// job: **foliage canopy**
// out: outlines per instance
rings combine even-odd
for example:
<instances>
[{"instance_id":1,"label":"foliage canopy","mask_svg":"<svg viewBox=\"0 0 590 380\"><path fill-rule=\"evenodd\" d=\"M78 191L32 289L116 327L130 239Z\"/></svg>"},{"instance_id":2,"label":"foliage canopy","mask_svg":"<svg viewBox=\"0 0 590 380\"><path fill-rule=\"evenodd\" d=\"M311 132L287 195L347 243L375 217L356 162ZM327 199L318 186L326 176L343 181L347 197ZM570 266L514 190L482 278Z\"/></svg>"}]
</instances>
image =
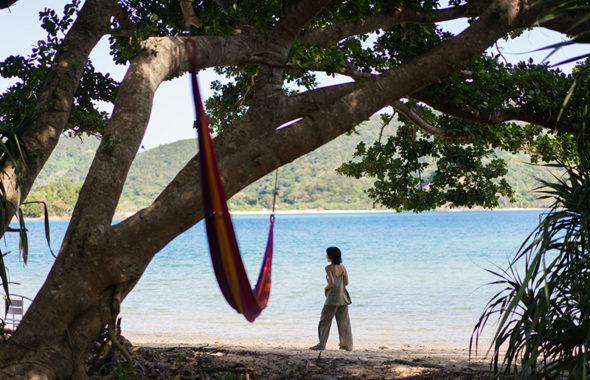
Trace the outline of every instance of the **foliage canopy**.
<instances>
[{"instance_id":1,"label":"foliage canopy","mask_svg":"<svg viewBox=\"0 0 590 380\"><path fill-rule=\"evenodd\" d=\"M400 115L404 124L395 135L369 146L359 144L354 161L340 167L340 173L358 178L366 176L375 178L375 186L368 192L374 200L387 207L402 210L425 211L448 203L460 207L484 206L490 208L497 206L499 197L512 195L513 191L504 178L507 172L504 161L496 156L493 149L531 153L534 160L541 159L546 162L558 159L568 161L575 157L571 132L579 122L586 97L586 80L578 87L561 118L560 125L548 115L558 115L562 103L561 99L573 82L573 76L531 61L514 64L502 62L503 56L494 53L469 59L453 74L403 100L402 106L411 108L416 116L436 129L439 136L416 126L415 120ZM283 71L283 88L291 94L318 88L317 72L347 75L358 82L388 72L426 53L454 36L435 23L441 17L436 12L442 6L436 1L402 1L394 4L388 1L363 0L351 2L332 2L311 22L303 28L301 39L293 45ZM0 123L13 131L24 122L30 124L36 112L33 107L54 55L80 4L78 0L66 6L62 17L48 8L40 14L41 24L47 32L47 40L39 41L29 57L11 56L0 64L0 74L5 77L16 77L21 80L0 97ZM112 56L117 63L126 64L141 52L141 42L151 36L187 36L179 2L126 0L121 3L129 17L126 25L116 22L112 27L127 30L122 36L115 33L110 37ZM269 34L277 19L297 1L270 1L200 2L193 10L203 26L189 30L192 35L219 35L235 33L249 33L250 29ZM244 116L252 102L256 77L260 73L257 65L217 67L217 71L231 79L226 83L214 82L215 95L206 102L214 130L222 131ZM106 74L97 73L89 60L80 82L65 133L101 134L110 116L96 107L97 101L113 102L119 85ZM365 17L399 14L403 12L424 12L428 16L419 22L394 24L386 28L349 36L332 46L324 46L313 39L313 30ZM450 5L462 9L461 17L477 14L478 4L451 1ZM492 123L483 116L495 112L513 115L513 120ZM425 178L425 171L433 172Z\"/></svg>"}]
</instances>

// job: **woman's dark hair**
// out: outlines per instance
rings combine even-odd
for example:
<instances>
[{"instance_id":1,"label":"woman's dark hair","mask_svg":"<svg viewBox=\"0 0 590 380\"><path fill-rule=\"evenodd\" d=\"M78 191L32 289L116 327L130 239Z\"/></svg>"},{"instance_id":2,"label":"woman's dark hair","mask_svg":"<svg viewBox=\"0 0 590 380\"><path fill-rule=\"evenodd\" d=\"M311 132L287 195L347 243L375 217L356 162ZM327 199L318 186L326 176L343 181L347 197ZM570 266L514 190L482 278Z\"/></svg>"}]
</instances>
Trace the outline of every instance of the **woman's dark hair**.
<instances>
[{"instance_id":1,"label":"woman's dark hair","mask_svg":"<svg viewBox=\"0 0 590 380\"><path fill-rule=\"evenodd\" d=\"M342 262L340 249L336 247L327 247L326 252L331 261L332 264L341 264Z\"/></svg>"}]
</instances>

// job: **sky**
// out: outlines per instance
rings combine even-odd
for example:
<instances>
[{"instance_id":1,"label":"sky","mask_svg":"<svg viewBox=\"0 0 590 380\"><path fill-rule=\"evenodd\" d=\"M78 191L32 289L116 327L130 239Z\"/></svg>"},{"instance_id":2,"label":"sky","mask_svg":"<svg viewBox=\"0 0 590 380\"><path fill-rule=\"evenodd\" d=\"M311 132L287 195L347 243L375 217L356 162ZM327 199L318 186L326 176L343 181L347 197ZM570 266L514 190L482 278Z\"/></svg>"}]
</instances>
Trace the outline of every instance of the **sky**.
<instances>
[{"instance_id":1,"label":"sky","mask_svg":"<svg viewBox=\"0 0 590 380\"><path fill-rule=\"evenodd\" d=\"M148 149L179 140L197 137L192 127L194 118L189 77L184 76L162 84L155 94L153 110L141 149ZM45 7L51 7L60 13L68 0L49 0L43 1L21 0L8 9L0 10L0 61L11 55L27 55L36 41L46 36L39 24L38 13ZM526 59L530 56L538 63L546 57L547 52L530 52L541 47L565 40L565 36L543 29L538 29L527 33L515 40L499 44L499 48L505 58L510 62L514 62ZM90 58L97 69L104 73L108 72L117 81L123 80L127 67L113 64L108 53L108 41L104 37L93 51ZM212 95L209 84L216 79L221 79L211 70L205 70L199 74L200 88L205 99ZM555 63L566 59L574 54L578 55L588 50L585 46L577 46L560 50L550 58L550 62ZM439 24L444 28L455 33L461 32L467 25L465 21L454 21ZM348 78L333 78L321 76L319 81L321 86L345 82ZM0 77L0 93L15 82ZM571 70L572 65L562 67L562 70L567 72Z\"/></svg>"}]
</instances>

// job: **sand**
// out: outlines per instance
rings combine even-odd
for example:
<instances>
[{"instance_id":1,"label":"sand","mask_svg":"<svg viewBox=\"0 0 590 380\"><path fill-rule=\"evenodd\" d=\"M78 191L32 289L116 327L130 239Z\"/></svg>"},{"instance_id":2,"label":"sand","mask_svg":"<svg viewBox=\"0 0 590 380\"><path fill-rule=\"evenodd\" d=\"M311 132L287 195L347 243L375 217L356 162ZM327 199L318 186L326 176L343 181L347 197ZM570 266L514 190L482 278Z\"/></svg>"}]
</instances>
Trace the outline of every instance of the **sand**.
<instances>
[{"instance_id":1,"label":"sand","mask_svg":"<svg viewBox=\"0 0 590 380\"><path fill-rule=\"evenodd\" d=\"M470 360L468 348L452 348L403 345L397 348L379 347L372 349L356 349L352 351L332 350L314 351L307 348L279 345L274 346L209 344L192 345L178 344L155 344L143 343L130 348L138 369L141 366L142 378L204 379L318 379L322 380L339 379L487 379L489 361L481 357Z\"/></svg>"}]
</instances>

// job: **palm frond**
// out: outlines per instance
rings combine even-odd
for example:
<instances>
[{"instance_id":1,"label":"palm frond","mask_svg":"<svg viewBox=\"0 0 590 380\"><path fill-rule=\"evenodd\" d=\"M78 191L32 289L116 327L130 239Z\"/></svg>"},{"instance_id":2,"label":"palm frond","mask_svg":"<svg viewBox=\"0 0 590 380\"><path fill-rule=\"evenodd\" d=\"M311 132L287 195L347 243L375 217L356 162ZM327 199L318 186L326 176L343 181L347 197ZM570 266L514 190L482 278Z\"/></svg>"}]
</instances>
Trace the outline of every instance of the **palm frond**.
<instances>
[{"instance_id":1,"label":"palm frond","mask_svg":"<svg viewBox=\"0 0 590 380\"><path fill-rule=\"evenodd\" d=\"M540 193L555 200L549 211L543 214L538 225L525 240L506 269L487 270L498 279L492 283L503 286L487 304L472 333L472 338L477 344L482 332L492 317L500 321L489 349L494 353L489 367L496 375L526 379L554 378L565 374L568 378L585 378L588 371L588 352L590 344L590 260L588 248L590 244L590 162L583 140L579 140L580 159L576 165L559 163L565 170L565 176L555 177L553 182L543 181ZM522 279L517 269L524 264L524 275Z\"/></svg>"}]
</instances>

